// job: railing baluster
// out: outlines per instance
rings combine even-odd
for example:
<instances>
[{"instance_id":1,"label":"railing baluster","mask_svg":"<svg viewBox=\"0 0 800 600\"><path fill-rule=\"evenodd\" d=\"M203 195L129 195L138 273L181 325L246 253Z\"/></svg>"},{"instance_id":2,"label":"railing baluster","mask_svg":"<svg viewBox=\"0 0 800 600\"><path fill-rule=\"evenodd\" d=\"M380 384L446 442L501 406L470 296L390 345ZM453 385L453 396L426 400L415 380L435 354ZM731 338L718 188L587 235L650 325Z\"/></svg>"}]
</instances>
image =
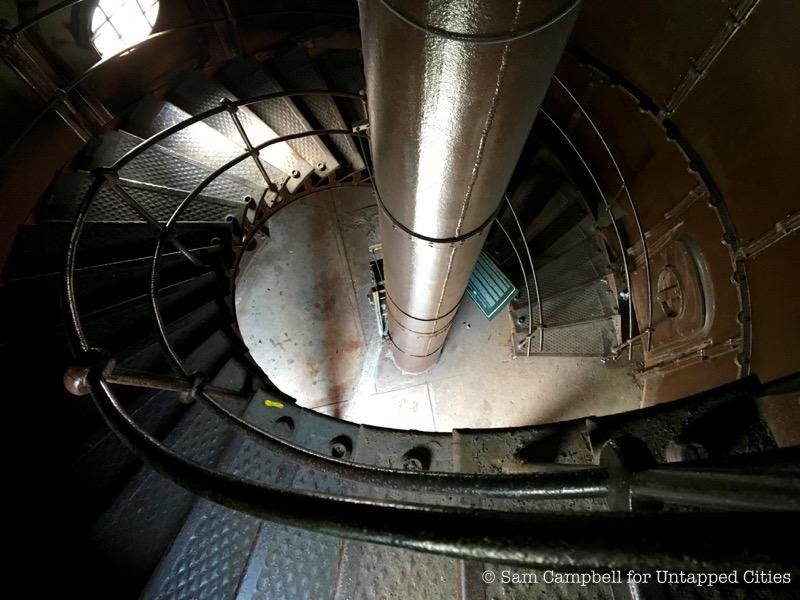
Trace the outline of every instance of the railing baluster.
<instances>
[{"instance_id":1,"label":"railing baluster","mask_svg":"<svg viewBox=\"0 0 800 600\"><path fill-rule=\"evenodd\" d=\"M154 217L137 201L132 197L128 191L119 184L115 177L106 174L107 180L112 191L159 233L163 235L165 232L165 227ZM206 265L191 253L188 249L178 238L172 230L169 236L169 242L186 258L194 265L198 267L205 267Z\"/></svg>"},{"instance_id":2,"label":"railing baluster","mask_svg":"<svg viewBox=\"0 0 800 600\"><path fill-rule=\"evenodd\" d=\"M543 353L544 332L543 309L539 286L534 264L528 243L523 229L515 211L509 199L507 193L504 196L518 229L526 251L531 270L532 278L536 295L538 308L539 328L539 352ZM530 339L529 339L527 349L527 356L530 356ZM529 298L529 314L530 312L530 296ZM529 338L531 334L529 329Z\"/></svg>"},{"instance_id":3,"label":"railing baluster","mask_svg":"<svg viewBox=\"0 0 800 600\"><path fill-rule=\"evenodd\" d=\"M526 338L527 356L530 356L530 342L532 335L532 313L531 296L525 266L512 238L499 219L495 218L495 222L506 237L513 251L517 258L522 271L523 279L526 290L528 309L528 334Z\"/></svg>"},{"instance_id":4,"label":"railing baluster","mask_svg":"<svg viewBox=\"0 0 800 600\"><path fill-rule=\"evenodd\" d=\"M642 246L647 292L647 338L645 350L650 351L653 324L652 303L652 284L648 246L636 205L630 193L629 188L619 166L604 137L586 110L562 81L555 74L553 78L572 100L592 127L605 149L622 183L622 188L626 195ZM629 291L632 297L632 291L629 285ZM629 306L633 305L631 300ZM631 351L629 346L629 357Z\"/></svg>"},{"instance_id":5,"label":"railing baluster","mask_svg":"<svg viewBox=\"0 0 800 600\"><path fill-rule=\"evenodd\" d=\"M626 249L623 243L619 228L613 216L611 206L607 200L597 179L584 158L567 134L543 108L540 112L556 129L567 143L580 161L593 183L608 215L618 241L622 258L628 294L626 300L628 307L628 320L629 324L628 335L628 340L622 342L628 344L629 359L632 359L632 344L630 343L633 338L633 314L630 271Z\"/></svg>"},{"instance_id":6,"label":"railing baluster","mask_svg":"<svg viewBox=\"0 0 800 600\"><path fill-rule=\"evenodd\" d=\"M238 116L238 107L227 99L223 99L221 103L226 109L228 113L231 117L237 130L241 137L249 154L252 158L265 181L266 185L268 191L277 191L277 188L270 178L263 163L260 159L258 151L255 150Z\"/></svg>"}]
</instances>

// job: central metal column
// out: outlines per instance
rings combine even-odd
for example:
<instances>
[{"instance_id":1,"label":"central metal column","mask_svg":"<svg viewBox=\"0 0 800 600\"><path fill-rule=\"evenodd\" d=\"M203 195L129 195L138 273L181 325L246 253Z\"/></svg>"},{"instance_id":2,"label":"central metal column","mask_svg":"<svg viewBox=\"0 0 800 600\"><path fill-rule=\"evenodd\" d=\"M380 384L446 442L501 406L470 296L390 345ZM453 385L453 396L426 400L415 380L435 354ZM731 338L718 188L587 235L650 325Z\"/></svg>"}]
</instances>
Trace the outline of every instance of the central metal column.
<instances>
[{"instance_id":1,"label":"central metal column","mask_svg":"<svg viewBox=\"0 0 800 600\"><path fill-rule=\"evenodd\" d=\"M361 20L375 182L379 200L390 336L395 363L404 371L415 373L424 371L436 362L495 214L577 16L577 0L524 1L518 0L360 0Z\"/></svg>"}]
</instances>

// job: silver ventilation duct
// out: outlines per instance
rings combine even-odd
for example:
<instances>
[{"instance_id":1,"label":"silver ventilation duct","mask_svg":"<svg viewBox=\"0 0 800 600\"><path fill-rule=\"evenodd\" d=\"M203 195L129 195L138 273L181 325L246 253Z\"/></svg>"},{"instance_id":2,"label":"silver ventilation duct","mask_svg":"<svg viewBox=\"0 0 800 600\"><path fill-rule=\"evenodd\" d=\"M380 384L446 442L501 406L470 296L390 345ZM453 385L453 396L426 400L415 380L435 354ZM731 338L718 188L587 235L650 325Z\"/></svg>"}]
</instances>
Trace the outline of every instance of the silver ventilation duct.
<instances>
[{"instance_id":1,"label":"silver ventilation duct","mask_svg":"<svg viewBox=\"0 0 800 600\"><path fill-rule=\"evenodd\" d=\"M375 182L378 189L390 335L395 362L402 370L414 373L424 371L436 362L495 214L577 16L579 2L571 0L532 1L516 0L360 0L361 20Z\"/></svg>"}]
</instances>

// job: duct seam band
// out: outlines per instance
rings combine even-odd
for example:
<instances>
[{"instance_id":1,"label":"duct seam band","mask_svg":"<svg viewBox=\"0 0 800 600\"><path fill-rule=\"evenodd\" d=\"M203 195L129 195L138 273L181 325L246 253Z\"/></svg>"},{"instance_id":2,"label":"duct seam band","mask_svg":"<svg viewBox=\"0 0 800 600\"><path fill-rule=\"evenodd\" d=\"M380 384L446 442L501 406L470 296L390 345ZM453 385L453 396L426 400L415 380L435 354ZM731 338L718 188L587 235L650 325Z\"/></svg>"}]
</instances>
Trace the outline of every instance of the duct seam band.
<instances>
[{"instance_id":1,"label":"duct seam band","mask_svg":"<svg viewBox=\"0 0 800 600\"><path fill-rule=\"evenodd\" d=\"M379 0L380 4L388 11L404 23L425 34L442 38L450 41L466 43L477 45L486 45L503 44L519 40L537 33L550 27L568 15L580 4L581 0L575 0L561 11L543 22L515 32L510 32L493 35L474 35L454 32L420 23L401 12L386 0Z\"/></svg>"},{"instance_id":2,"label":"duct seam band","mask_svg":"<svg viewBox=\"0 0 800 600\"><path fill-rule=\"evenodd\" d=\"M424 355L419 355L410 353L404 350L394 342L390 335L389 340L391 344L406 356L414 358L427 358L434 355L438 354L442 350L444 343L440 344L436 349L429 353Z\"/></svg>"},{"instance_id":3,"label":"duct seam band","mask_svg":"<svg viewBox=\"0 0 800 600\"><path fill-rule=\"evenodd\" d=\"M380 208L393 224L409 235L420 240L435 244L454 244L463 242L477 235L482 234L485 229L490 226L500 211L502 204L499 204L497 208L481 225L469 232L458 236L446 238L435 238L423 235L415 232L396 219L383 202L375 184L377 203Z\"/></svg>"},{"instance_id":4,"label":"duct seam band","mask_svg":"<svg viewBox=\"0 0 800 600\"><path fill-rule=\"evenodd\" d=\"M417 317L406 312L394 301L387 290L385 290L386 297L389 303L387 303L387 309L391 310L392 307L396 309L401 314L409 319L421 322L435 322L446 318L455 312L459 308L460 300L454 307L442 314L433 318L428 319ZM391 306L388 306L390 302Z\"/></svg>"}]
</instances>

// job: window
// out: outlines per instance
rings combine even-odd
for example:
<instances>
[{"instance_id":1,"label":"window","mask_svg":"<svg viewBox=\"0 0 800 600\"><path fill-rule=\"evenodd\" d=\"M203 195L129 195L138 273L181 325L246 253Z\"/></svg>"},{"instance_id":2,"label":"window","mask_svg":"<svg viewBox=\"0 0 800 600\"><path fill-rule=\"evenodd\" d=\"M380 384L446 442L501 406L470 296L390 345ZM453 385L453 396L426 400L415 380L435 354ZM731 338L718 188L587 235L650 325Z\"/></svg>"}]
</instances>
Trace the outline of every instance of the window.
<instances>
[{"instance_id":1,"label":"window","mask_svg":"<svg viewBox=\"0 0 800 600\"><path fill-rule=\"evenodd\" d=\"M99 0L92 15L91 30L91 39L93 44L102 57L110 56L145 39L151 33L158 14L159 6L158 0Z\"/></svg>"}]
</instances>

